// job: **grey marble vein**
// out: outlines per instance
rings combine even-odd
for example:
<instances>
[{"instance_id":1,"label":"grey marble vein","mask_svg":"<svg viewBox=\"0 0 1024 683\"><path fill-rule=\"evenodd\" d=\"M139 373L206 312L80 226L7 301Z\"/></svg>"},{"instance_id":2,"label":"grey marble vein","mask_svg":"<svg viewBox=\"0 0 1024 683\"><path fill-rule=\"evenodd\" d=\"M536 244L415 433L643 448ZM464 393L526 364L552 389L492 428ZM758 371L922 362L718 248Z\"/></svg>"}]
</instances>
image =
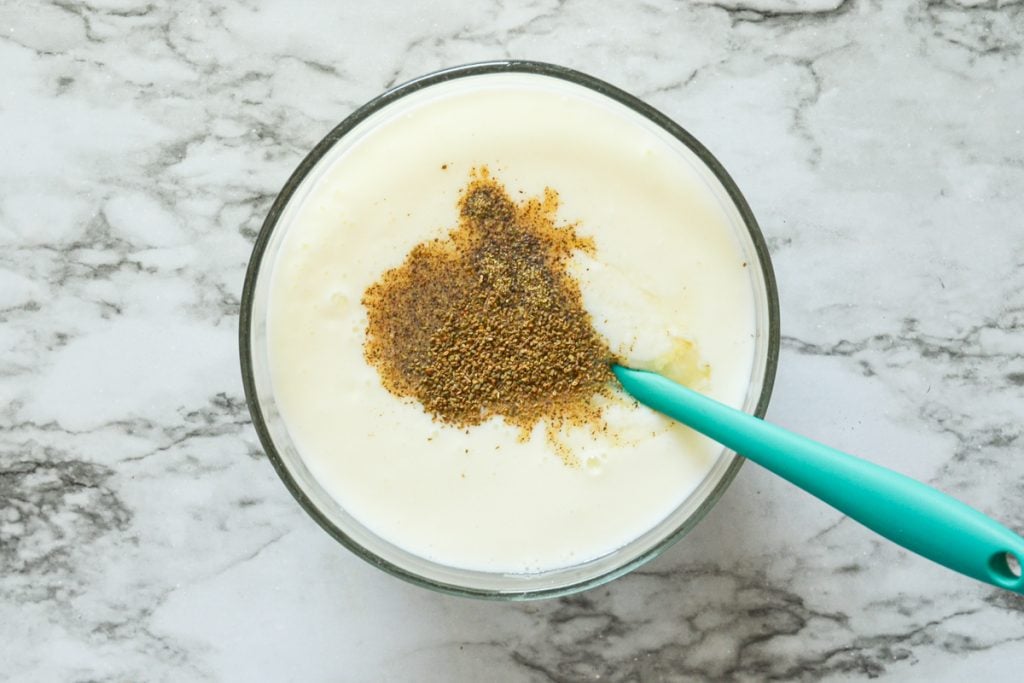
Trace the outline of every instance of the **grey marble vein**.
<instances>
[{"instance_id":1,"label":"grey marble vein","mask_svg":"<svg viewBox=\"0 0 1024 683\"><path fill-rule=\"evenodd\" d=\"M252 242L278 189L308 149L341 118L384 88L441 66L489 58L532 58L574 66L625 87L677 119L716 153L744 190L772 247L782 296L783 348L771 419L941 487L1024 531L1024 3L1019 0L728 0L616 3L552 0L413 3L283 2L140 3L129 0L0 4L0 659L4 681L579 681L688 681L1019 680L1024 654L1024 599L959 577L904 552L753 466L747 466L709 517L663 557L623 579L573 598L521 605L480 603L435 595L390 578L343 551L300 512L272 472L250 427L237 371L236 330L241 280Z\"/></svg>"}]
</instances>

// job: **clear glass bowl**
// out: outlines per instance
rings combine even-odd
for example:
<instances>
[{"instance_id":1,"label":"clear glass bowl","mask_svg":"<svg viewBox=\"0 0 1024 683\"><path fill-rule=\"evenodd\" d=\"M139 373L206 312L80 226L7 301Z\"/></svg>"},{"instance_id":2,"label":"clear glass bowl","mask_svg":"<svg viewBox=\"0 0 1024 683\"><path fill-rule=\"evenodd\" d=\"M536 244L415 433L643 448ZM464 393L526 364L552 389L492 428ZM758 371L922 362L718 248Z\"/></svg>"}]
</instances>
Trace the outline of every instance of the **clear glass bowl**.
<instances>
[{"instance_id":1,"label":"clear glass bowl","mask_svg":"<svg viewBox=\"0 0 1024 683\"><path fill-rule=\"evenodd\" d=\"M741 466L743 458L725 450L696 490L662 522L628 544L607 555L569 567L532 574L493 573L449 567L412 554L372 533L325 491L307 469L288 433L275 401L267 359L267 305L271 270L281 245L290 207L297 205L319 173L328 164L331 150L347 135L357 136L377 119L387 116L387 108L399 99L461 79L496 73L522 73L567 81L632 110L643 125L652 126L682 143L681 153L689 154L727 213L747 261L756 303L756 352L744 409L762 417L768 405L776 368L779 343L778 297L771 262L764 239L744 198L721 164L690 134L661 113L618 88L583 73L550 64L522 61L500 61L459 66L439 71L398 86L372 100L345 119L308 154L288 180L273 205L256 240L244 284L240 316L240 358L246 398L256 431L270 460L284 484L309 515L338 542L376 567L420 586L457 595L506 600L520 600L560 596L594 587L624 574L661 553L693 528L718 500Z\"/></svg>"}]
</instances>

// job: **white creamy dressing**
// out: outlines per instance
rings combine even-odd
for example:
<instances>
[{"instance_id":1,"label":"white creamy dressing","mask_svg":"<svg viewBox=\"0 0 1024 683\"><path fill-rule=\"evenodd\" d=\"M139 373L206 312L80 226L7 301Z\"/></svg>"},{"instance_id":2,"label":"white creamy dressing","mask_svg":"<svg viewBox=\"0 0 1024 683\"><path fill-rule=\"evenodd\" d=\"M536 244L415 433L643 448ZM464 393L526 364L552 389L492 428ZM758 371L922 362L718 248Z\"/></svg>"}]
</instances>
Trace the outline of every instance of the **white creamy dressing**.
<instances>
[{"instance_id":1,"label":"white creamy dressing","mask_svg":"<svg viewBox=\"0 0 1024 683\"><path fill-rule=\"evenodd\" d=\"M272 276L268 323L268 352L274 391L289 432L310 472L351 515L383 538L419 556L455 567L517 574L567 566L609 553L650 529L681 504L708 473L721 448L645 408L626 401L613 402L605 409L615 440L578 430L564 435L581 466L567 467L538 427L528 441L498 418L464 431L435 421L416 403L391 396L362 356L366 316L360 300L365 289L402 261L417 243L443 235L456 224L458 198L472 167L486 165L514 199L541 196L546 185L560 194L559 218L596 242L596 257L578 254L572 265L598 332L634 367L664 369L681 344L693 344L710 373L699 388L712 397L739 408L748 392L754 351L754 292L733 227L691 154L630 111L594 93L549 78L491 74L441 89L444 96L407 98L375 120L370 130L356 131L307 178L308 193L279 229L287 230Z\"/></svg>"}]
</instances>

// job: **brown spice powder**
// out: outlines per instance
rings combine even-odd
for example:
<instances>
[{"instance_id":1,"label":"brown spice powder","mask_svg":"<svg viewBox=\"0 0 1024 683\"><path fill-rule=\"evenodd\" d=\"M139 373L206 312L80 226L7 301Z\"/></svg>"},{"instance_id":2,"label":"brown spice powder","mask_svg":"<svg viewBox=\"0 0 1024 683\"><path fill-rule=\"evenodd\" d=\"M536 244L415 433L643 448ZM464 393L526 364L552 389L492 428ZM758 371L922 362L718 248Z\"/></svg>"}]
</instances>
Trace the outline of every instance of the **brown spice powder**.
<instances>
[{"instance_id":1,"label":"brown spice powder","mask_svg":"<svg viewBox=\"0 0 1024 683\"><path fill-rule=\"evenodd\" d=\"M377 369L385 387L396 396L416 398L436 419L464 428L498 415L527 433L540 421L546 422L550 438L562 425L582 425L601 420L592 398L610 392L612 353L595 330L582 302L578 285L565 268L575 249L593 254L594 241L578 236L572 226L556 227L557 193L547 188L543 198L514 203L504 188L485 168L473 172L459 200L459 224L447 237L418 244L400 266L389 271L365 291L363 302L369 316L364 356Z\"/></svg>"}]
</instances>

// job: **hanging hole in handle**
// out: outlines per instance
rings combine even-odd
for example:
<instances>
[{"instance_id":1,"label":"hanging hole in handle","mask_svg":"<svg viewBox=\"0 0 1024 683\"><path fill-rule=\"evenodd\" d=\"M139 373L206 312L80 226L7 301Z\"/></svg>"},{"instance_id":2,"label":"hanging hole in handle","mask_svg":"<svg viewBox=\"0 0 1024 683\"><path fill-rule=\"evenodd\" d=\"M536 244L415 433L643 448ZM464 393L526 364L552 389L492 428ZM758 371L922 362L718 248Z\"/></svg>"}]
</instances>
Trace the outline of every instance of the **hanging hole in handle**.
<instances>
[{"instance_id":1,"label":"hanging hole in handle","mask_svg":"<svg viewBox=\"0 0 1024 683\"><path fill-rule=\"evenodd\" d=\"M1001 584L1009 586L1016 584L1022 577L1022 566L1021 559L1012 553L1008 552L999 552L995 554L990 558L989 565L991 571L994 576Z\"/></svg>"}]
</instances>

